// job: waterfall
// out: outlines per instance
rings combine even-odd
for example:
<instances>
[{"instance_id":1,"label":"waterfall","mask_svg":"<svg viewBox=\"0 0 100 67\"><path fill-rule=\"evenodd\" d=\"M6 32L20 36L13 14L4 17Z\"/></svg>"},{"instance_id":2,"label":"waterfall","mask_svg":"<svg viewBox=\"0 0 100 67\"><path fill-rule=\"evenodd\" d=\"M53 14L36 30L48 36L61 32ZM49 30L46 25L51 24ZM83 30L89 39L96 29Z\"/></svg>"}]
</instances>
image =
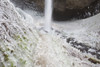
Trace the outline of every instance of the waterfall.
<instances>
[{"instance_id":1,"label":"waterfall","mask_svg":"<svg viewBox=\"0 0 100 67\"><path fill-rule=\"evenodd\" d=\"M52 15L52 0L45 0L45 30L49 32L51 31L51 27Z\"/></svg>"}]
</instances>

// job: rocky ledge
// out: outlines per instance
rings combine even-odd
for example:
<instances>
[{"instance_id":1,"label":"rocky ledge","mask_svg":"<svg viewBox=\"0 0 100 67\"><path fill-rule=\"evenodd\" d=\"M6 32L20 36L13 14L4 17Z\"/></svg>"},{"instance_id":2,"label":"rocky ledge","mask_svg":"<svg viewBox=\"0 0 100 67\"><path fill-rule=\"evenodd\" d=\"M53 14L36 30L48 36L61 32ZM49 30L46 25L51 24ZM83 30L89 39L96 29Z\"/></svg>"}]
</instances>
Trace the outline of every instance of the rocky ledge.
<instances>
[{"instance_id":1,"label":"rocky ledge","mask_svg":"<svg viewBox=\"0 0 100 67\"><path fill-rule=\"evenodd\" d=\"M53 0L53 9L54 7L53 12L53 20L59 21L63 21L75 19L81 19L93 16L99 13L100 11L100 0ZM21 3L20 0L10 0L15 3L17 7L19 7L23 9L27 9L36 10L43 13L44 11L44 0L21 0Z\"/></svg>"}]
</instances>

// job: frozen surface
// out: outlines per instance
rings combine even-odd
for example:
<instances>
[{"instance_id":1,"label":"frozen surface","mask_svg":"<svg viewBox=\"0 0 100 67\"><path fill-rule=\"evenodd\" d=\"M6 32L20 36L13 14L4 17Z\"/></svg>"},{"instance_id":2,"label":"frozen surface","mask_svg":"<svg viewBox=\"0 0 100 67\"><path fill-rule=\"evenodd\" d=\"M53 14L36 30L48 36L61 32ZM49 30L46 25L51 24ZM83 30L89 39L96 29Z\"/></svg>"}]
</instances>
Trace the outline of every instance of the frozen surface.
<instances>
[{"instance_id":1,"label":"frozen surface","mask_svg":"<svg viewBox=\"0 0 100 67\"><path fill-rule=\"evenodd\" d=\"M78 50L70 46L65 40L60 38L53 30L50 35L48 32L47 34L44 30L40 30L42 22L41 20L39 21L38 19L38 21L33 18L29 15L20 9L19 8L15 8L13 4L8 0L0 0L0 67L100 67L100 64L95 64L88 61L89 58L93 58L99 61L99 59L97 59L93 56L89 54L84 54L82 53ZM96 28L91 27L90 30L85 30L82 32L86 31L89 31L93 32L95 31ZM66 35L71 36L69 33L71 33L72 32L68 31L68 33L67 33L65 32ZM55 26L53 25L54 27L59 29L61 27L57 27L60 25ZM73 36L78 36L77 32L75 35L75 32ZM76 37L77 39L80 37ZM94 31L90 31L92 30L94 30ZM80 41L82 41L81 39ZM67 29L66 30L67 32Z\"/></svg>"}]
</instances>

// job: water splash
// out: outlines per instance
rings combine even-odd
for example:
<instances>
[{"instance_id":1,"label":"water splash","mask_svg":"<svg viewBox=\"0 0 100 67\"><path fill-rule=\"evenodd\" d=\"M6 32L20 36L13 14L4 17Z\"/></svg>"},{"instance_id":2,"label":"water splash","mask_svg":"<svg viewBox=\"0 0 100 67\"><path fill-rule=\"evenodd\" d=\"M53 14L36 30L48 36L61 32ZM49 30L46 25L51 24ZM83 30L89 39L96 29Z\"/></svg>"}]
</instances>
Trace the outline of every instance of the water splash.
<instances>
[{"instance_id":1,"label":"water splash","mask_svg":"<svg viewBox=\"0 0 100 67\"><path fill-rule=\"evenodd\" d=\"M45 30L49 32L51 31L51 27L52 15L52 0L45 0Z\"/></svg>"}]
</instances>

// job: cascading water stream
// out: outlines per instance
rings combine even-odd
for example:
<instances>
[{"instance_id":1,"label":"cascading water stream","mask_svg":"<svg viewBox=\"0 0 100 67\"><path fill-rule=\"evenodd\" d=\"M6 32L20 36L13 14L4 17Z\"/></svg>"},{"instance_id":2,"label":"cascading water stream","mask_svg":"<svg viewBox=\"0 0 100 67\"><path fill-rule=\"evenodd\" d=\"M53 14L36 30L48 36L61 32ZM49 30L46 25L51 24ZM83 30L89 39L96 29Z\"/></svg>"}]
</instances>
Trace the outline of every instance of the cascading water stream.
<instances>
[{"instance_id":1,"label":"cascading water stream","mask_svg":"<svg viewBox=\"0 0 100 67\"><path fill-rule=\"evenodd\" d=\"M51 31L51 27L52 15L52 0L45 0L45 30L49 32Z\"/></svg>"}]
</instances>

